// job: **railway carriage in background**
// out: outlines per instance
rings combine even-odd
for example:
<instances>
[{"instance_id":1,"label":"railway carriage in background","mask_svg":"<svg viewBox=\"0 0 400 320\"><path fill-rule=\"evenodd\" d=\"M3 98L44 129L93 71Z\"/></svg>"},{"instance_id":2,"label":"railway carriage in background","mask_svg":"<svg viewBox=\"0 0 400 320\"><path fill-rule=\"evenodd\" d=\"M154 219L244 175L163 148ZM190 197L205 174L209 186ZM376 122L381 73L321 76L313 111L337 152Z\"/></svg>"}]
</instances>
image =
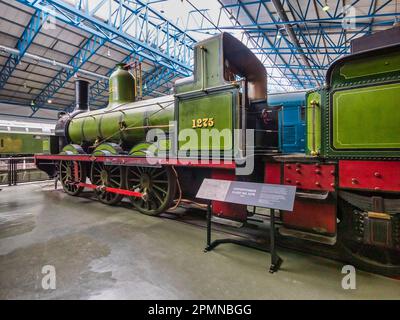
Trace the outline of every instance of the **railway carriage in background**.
<instances>
[{"instance_id":1,"label":"railway carriage in background","mask_svg":"<svg viewBox=\"0 0 400 320\"><path fill-rule=\"evenodd\" d=\"M297 186L294 213L281 213L282 225L279 230L283 240L289 238L339 251L345 260L372 271L393 275L400 274L400 116L398 108L400 93L400 45L395 45L353 54L331 64L324 87L307 93L304 97L304 108L300 108L297 117L305 119L305 126L295 129L298 135L305 130L304 154L283 153L280 133L282 103L266 102L266 69L251 51L229 34L220 34L195 45L195 65L193 77L176 81L174 95L136 102L134 94L135 80L121 64L110 78L110 102L107 109L88 111L87 82L77 81L77 105L75 111L61 116L56 127L57 143L52 143L52 155L37 155L36 162L38 167L53 176L58 175L67 194L77 195L85 188L94 189L99 200L107 204L116 204L125 196L129 196L135 208L145 214L157 215L183 199L195 200L195 194L204 178L253 181ZM246 206L212 201L212 211L215 216L243 222L251 215ZM227 129L233 134L215 139L211 135L196 141L181 139L180 135L186 129L191 129L200 134L215 129L219 131ZM190 150L206 151L221 155L218 163L200 161L189 154ZM254 162L254 170L246 176L237 176L234 170L243 165L243 160ZM163 138L154 137L153 141L146 141L146 133L155 128L165 132ZM254 129L254 136L249 136L234 129ZM284 135L290 130L284 127Z\"/></svg>"},{"instance_id":2,"label":"railway carriage in background","mask_svg":"<svg viewBox=\"0 0 400 320\"><path fill-rule=\"evenodd\" d=\"M0 158L23 156L31 156L40 153L50 153L50 136L54 135L54 124L37 123L16 121L0 120Z\"/></svg>"}]
</instances>

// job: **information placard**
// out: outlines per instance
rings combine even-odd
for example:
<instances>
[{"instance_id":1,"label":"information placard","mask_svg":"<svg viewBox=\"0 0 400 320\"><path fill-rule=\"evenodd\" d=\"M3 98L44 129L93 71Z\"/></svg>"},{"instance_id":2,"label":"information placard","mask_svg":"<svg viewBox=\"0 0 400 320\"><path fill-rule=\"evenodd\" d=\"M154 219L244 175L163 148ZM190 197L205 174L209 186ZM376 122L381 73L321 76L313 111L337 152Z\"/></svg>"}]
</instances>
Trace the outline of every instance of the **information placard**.
<instances>
[{"instance_id":1,"label":"information placard","mask_svg":"<svg viewBox=\"0 0 400 320\"><path fill-rule=\"evenodd\" d=\"M294 202L297 187L293 186L246 182L209 179L205 178L197 194L197 198L222 201L232 203L254 206L272 209L291 211L293 210Z\"/></svg>"}]
</instances>

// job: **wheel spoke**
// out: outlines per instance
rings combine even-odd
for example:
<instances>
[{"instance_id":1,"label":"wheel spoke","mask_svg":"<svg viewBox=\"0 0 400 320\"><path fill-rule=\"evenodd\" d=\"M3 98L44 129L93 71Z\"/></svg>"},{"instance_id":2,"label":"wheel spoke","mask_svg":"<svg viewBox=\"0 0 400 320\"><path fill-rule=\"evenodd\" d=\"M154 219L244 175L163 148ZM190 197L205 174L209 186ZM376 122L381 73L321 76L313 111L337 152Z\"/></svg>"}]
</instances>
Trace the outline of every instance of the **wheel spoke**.
<instances>
[{"instance_id":1,"label":"wheel spoke","mask_svg":"<svg viewBox=\"0 0 400 320\"><path fill-rule=\"evenodd\" d=\"M158 184L159 183L164 184L168 184L168 181L166 180L154 180L151 182Z\"/></svg>"},{"instance_id":2,"label":"wheel spoke","mask_svg":"<svg viewBox=\"0 0 400 320\"><path fill-rule=\"evenodd\" d=\"M160 171L161 172L155 174L155 175L152 176L153 179L158 177L159 176L164 173L167 173L165 172L167 171L164 170Z\"/></svg>"},{"instance_id":3,"label":"wheel spoke","mask_svg":"<svg viewBox=\"0 0 400 320\"><path fill-rule=\"evenodd\" d=\"M156 185L153 185L153 187L165 194L167 194L167 191L163 189Z\"/></svg>"},{"instance_id":4,"label":"wheel spoke","mask_svg":"<svg viewBox=\"0 0 400 320\"><path fill-rule=\"evenodd\" d=\"M132 169L128 170L131 171L128 173L133 173L135 175L139 178L142 176L134 170Z\"/></svg>"},{"instance_id":5,"label":"wheel spoke","mask_svg":"<svg viewBox=\"0 0 400 320\"><path fill-rule=\"evenodd\" d=\"M153 193L159 201L161 205L163 202L163 200L160 196L156 190L153 190Z\"/></svg>"},{"instance_id":6,"label":"wheel spoke","mask_svg":"<svg viewBox=\"0 0 400 320\"><path fill-rule=\"evenodd\" d=\"M114 183L114 185L119 187L121 185L120 181L116 180L111 178L110 181Z\"/></svg>"}]
</instances>

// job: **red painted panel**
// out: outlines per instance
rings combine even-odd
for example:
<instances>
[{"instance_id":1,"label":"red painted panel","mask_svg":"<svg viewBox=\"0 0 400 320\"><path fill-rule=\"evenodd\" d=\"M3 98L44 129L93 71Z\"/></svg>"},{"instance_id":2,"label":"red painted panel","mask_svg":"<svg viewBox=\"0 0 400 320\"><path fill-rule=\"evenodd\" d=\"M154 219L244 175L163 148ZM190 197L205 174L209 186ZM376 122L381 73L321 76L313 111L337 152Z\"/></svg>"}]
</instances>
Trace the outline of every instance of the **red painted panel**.
<instances>
[{"instance_id":1,"label":"red painted panel","mask_svg":"<svg viewBox=\"0 0 400 320\"><path fill-rule=\"evenodd\" d=\"M284 184L297 186L298 189L314 190L329 191L335 191L335 180L336 170L335 165L326 165L317 163L313 164L292 163L284 164Z\"/></svg>"},{"instance_id":2,"label":"red painted panel","mask_svg":"<svg viewBox=\"0 0 400 320\"><path fill-rule=\"evenodd\" d=\"M247 217L247 207L244 205L235 204L218 201L212 201L212 208L213 214L219 217L239 221L245 221ZM216 179L234 181L236 180L235 172L230 170L212 170L211 178Z\"/></svg>"},{"instance_id":3,"label":"red painted panel","mask_svg":"<svg viewBox=\"0 0 400 320\"><path fill-rule=\"evenodd\" d=\"M357 161L347 160L345 161L339 161L339 187L344 188L376 190L391 191L400 191L400 161Z\"/></svg>"},{"instance_id":4,"label":"red painted panel","mask_svg":"<svg viewBox=\"0 0 400 320\"><path fill-rule=\"evenodd\" d=\"M296 199L293 212L283 212L283 220L284 226L302 230L310 232L314 232L322 234L334 235L336 232L336 208L335 203L319 202L301 199Z\"/></svg>"},{"instance_id":5,"label":"red painted panel","mask_svg":"<svg viewBox=\"0 0 400 320\"><path fill-rule=\"evenodd\" d=\"M264 181L265 183L274 184L281 184L281 163L266 163L264 169Z\"/></svg>"}]
</instances>

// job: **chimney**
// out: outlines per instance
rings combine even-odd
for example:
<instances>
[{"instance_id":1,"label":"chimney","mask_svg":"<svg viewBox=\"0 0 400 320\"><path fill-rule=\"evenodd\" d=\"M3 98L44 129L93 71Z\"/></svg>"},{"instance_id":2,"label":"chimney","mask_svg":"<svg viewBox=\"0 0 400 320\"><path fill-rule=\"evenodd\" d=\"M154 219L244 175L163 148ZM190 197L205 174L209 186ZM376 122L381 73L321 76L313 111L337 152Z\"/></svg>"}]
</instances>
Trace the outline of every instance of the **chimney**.
<instances>
[{"instance_id":1,"label":"chimney","mask_svg":"<svg viewBox=\"0 0 400 320\"><path fill-rule=\"evenodd\" d=\"M85 80L76 80L75 83L75 99L76 105L74 111L85 111L83 112L89 111L89 82Z\"/></svg>"}]
</instances>

